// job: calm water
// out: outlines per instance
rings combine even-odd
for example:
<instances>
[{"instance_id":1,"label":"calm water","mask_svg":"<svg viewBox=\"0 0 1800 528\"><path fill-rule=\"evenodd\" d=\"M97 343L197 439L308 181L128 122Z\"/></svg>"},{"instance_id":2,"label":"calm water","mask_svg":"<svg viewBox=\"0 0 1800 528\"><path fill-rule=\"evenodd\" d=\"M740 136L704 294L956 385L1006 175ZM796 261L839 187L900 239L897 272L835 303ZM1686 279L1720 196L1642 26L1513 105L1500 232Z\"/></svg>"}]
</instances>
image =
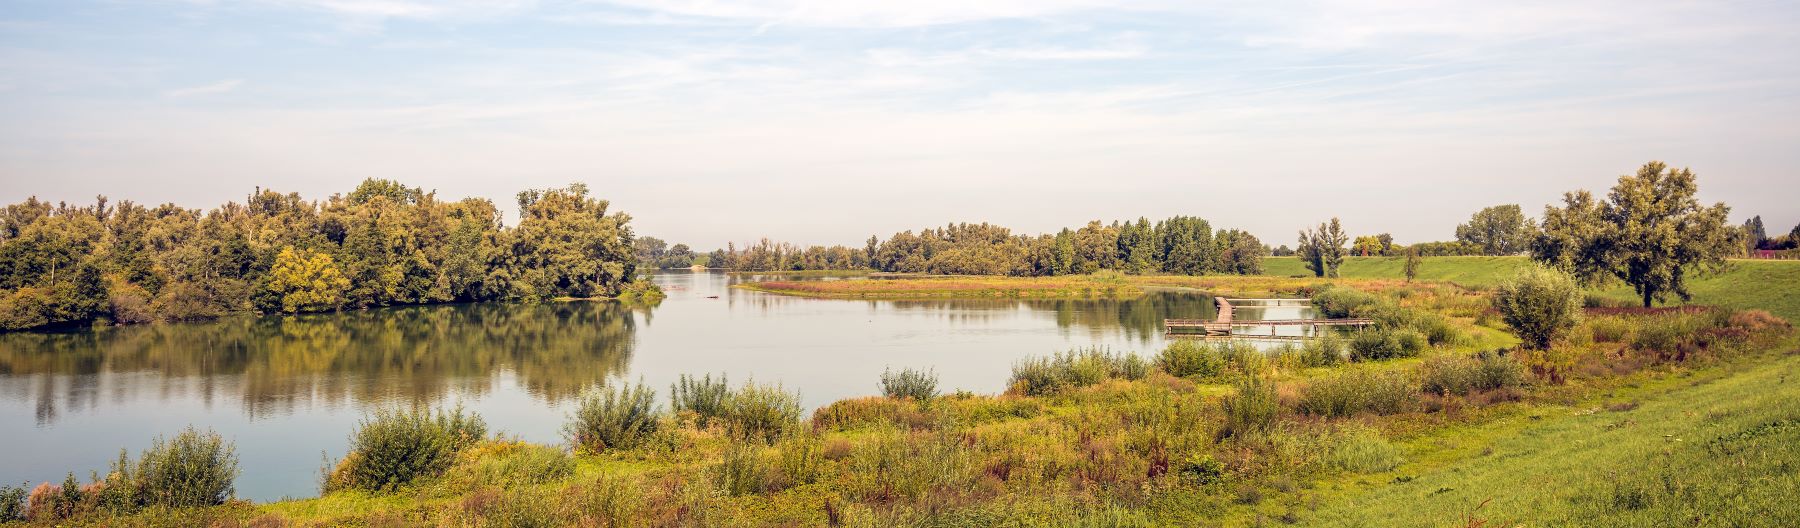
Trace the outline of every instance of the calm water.
<instances>
[{"instance_id":1,"label":"calm water","mask_svg":"<svg viewBox=\"0 0 1800 528\"><path fill-rule=\"evenodd\" d=\"M877 392L879 375L886 367L936 368L942 390L1001 391L1015 359L1094 344L1149 355L1162 346L1161 319L1215 317L1212 298L1188 292L1158 291L1134 300L999 301L862 301L800 299L728 288L741 278L709 273L665 273L654 277L670 296L655 308L629 308L606 302L523 305L484 304L397 308L301 317L245 317L207 323L123 327L50 334L0 334L0 426L5 430L0 483L59 481L71 469L81 478L105 469L121 447L135 452L189 424L216 430L236 442L242 473L237 482L238 496L258 500L315 495L322 460L342 456L350 429L369 409L408 404L462 405L481 414L492 427L534 442L557 443L569 402L584 387L608 378L641 379L662 392L681 373L725 372L736 382L751 378L799 389L808 407ZM1240 308L1237 319L1304 317L1305 308Z\"/></svg>"}]
</instances>

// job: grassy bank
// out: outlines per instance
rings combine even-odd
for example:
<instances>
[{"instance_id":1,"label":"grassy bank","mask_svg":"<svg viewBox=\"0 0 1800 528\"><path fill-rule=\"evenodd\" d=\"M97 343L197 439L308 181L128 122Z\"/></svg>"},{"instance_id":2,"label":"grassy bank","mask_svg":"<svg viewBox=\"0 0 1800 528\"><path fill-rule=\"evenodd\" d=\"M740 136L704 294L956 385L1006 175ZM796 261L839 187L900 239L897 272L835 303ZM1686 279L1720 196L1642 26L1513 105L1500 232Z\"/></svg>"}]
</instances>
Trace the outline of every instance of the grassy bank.
<instances>
[{"instance_id":1,"label":"grassy bank","mask_svg":"<svg viewBox=\"0 0 1800 528\"><path fill-rule=\"evenodd\" d=\"M1269 354L1228 344L1185 341L1152 355L1094 351L1059 354L1018 363L1006 395L939 394L930 376L902 373L869 383L888 394L834 402L802 420L794 397L774 386L682 383L679 410L659 411L627 392L585 400L570 427L577 450L509 441L462 422L413 418L414 429L434 430L440 465L392 488L380 477L381 448L410 429L390 424L356 437L376 443L335 464L330 492L319 498L258 505L238 502L208 508L146 509L107 514L101 504L71 503L72 519L38 518L39 524L156 525L752 526L1173 525L1445 525L1473 516L1502 525L1608 522L1621 525L1707 514L1724 525L1791 525L1779 509L1794 490L1800 365L1783 324L1761 315L1701 311L1593 315L1552 351L1471 355L1515 342L1482 310L1483 294L1445 285L1348 280L1367 290L1339 295L1386 321L1377 333L1314 342ZM1213 288L1246 290L1295 284L1252 278L1214 278Z\"/></svg>"},{"instance_id":2,"label":"grassy bank","mask_svg":"<svg viewBox=\"0 0 1800 528\"><path fill-rule=\"evenodd\" d=\"M927 276L887 279L829 281L770 281L740 284L733 287L771 293L826 298L867 299L995 298L1051 298L1134 297L1144 292L1123 275L1098 274L1081 276L1041 277L947 277Z\"/></svg>"},{"instance_id":3,"label":"grassy bank","mask_svg":"<svg viewBox=\"0 0 1800 528\"><path fill-rule=\"evenodd\" d=\"M1722 306L1741 309L1764 309L1791 320L1800 320L1800 260L1732 260L1727 271L1693 279L1690 286L1693 297L1690 304ZM1444 281L1471 287L1487 287L1496 284L1531 263L1527 257L1425 257L1417 275L1419 280ZM1404 257L1349 257L1340 269L1341 277L1348 279L1373 279L1404 280ZM1265 260L1266 274L1274 277L1311 276L1298 258L1272 257ZM1628 286L1613 285L1596 292L1606 297L1629 302L1638 300Z\"/></svg>"}]
</instances>

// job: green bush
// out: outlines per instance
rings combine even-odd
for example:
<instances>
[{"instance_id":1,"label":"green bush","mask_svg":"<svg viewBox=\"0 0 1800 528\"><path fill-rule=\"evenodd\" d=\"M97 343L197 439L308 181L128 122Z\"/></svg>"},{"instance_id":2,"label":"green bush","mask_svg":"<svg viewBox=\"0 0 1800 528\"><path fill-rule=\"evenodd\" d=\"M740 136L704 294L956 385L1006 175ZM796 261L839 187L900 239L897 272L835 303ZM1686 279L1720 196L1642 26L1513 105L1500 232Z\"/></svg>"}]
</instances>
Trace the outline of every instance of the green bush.
<instances>
[{"instance_id":1,"label":"green bush","mask_svg":"<svg viewBox=\"0 0 1800 528\"><path fill-rule=\"evenodd\" d=\"M1305 414L1328 417L1343 417L1365 412L1380 414L1394 414L1411 409L1416 402L1417 387L1404 372L1378 372L1365 368L1357 368L1335 375L1318 378L1309 383L1302 391L1297 410Z\"/></svg>"},{"instance_id":2,"label":"green bush","mask_svg":"<svg viewBox=\"0 0 1800 528\"><path fill-rule=\"evenodd\" d=\"M23 483L19 486L0 486L0 523L26 520L27 505L26 501L28 494L27 483Z\"/></svg>"},{"instance_id":3,"label":"green bush","mask_svg":"<svg viewBox=\"0 0 1800 528\"><path fill-rule=\"evenodd\" d=\"M1563 335L1577 324L1582 308L1582 291L1575 279L1566 273L1538 266L1533 266L1522 270L1514 277L1503 282L1497 287L1493 296L1494 306L1504 320L1524 342L1525 347L1541 350L1548 348L1551 342Z\"/></svg>"},{"instance_id":4,"label":"green bush","mask_svg":"<svg viewBox=\"0 0 1800 528\"><path fill-rule=\"evenodd\" d=\"M1334 332L1328 332L1318 338L1306 340L1301 349L1301 360L1303 366L1312 367L1335 366L1344 363L1344 341Z\"/></svg>"},{"instance_id":5,"label":"green bush","mask_svg":"<svg viewBox=\"0 0 1800 528\"><path fill-rule=\"evenodd\" d=\"M1345 287L1327 287L1312 294L1312 303L1322 317L1333 318L1360 317L1370 315L1370 311L1381 303L1381 299L1373 294Z\"/></svg>"},{"instance_id":6,"label":"green bush","mask_svg":"<svg viewBox=\"0 0 1800 528\"><path fill-rule=\"evenodd\" d=\"M1072 388L1094 385L1108 378L1140 379L1148 373L1149 363L1135 354L1113 354L1102 348L1089 348L1054 354L1048 357L1033 357L1024 359L1014 364L1009 384L1013 389L1026 395L1045 395Z\"/></svg>"},{"instance_id":7,"label":"green bush","mask_svg":"<svg viewBox=\"0 0 1800 528\"><path fill-rule=\"evenodd\" d=\"M934 370L927 370L923 371L907 368L897 372L890 369L885 369L881 377L881 388L884 395L890 398L910 398L921 402L928 401L937 396L938 377Z\"/></svg>"},{"instance_id":8,"label":"green bush","mask_svg":"<svg viewBox=\"0 0 1800 528\"><path fill-rule=\"evenodd\" d=\"M324 488L328 492L340 489L360 489L374 491L391 491L419 479L440 475L453 464L455 455L462 449L484 438L486 434L486 424L480 417L457 410L433 412L422 409L378 411L363 420L351 435L349 453L328 476Z\"/></svg>"},{"instance_id":9,"label":"green bush","mask_svg":"<svg viewBox=\"0 0 1800 528\"><path fill-rule=\"evenodd\" d=\"M1377 432L1368 428L1358 427L1349 430L1340 436L1332 447L1328 459L1331 465L1340 469L1357 473L1373 473L1391 470L1401 464L1404 460L1399 450L1389 443Z\"/></svg>"},{"instance_id":10,"label":"green bush","mask_svg":"<svg viewBox=\"0 0 1800 528\"><path fill-rule=\"evenodd\" d=\"M1513 357L1494 352L1483 352L1476 358L1479 362L1475 388L1482 390L1493 390L1523 386L1527 378L1526 367Z\"/></svg>"},{"instance_id":11,"label":"green bush","mask_svg":"<svg viewBox=\"0 0 1800 528\"><path fill-rule=\"evenodd\" d=\"M1366 361L1410 357L1415 357L1429 346L1426 338L1416 330L1406 329L1378 328L1359 330L1353 334L1349 344L1349 358L1353 361Z\"/></svg>"},{"instance_id":12,"label":"green bush","mask_svg":"<svg viewBox=\"0 0 1800 528\"><path fill-rule=\"evenodd\" d=\"M671 385L671 407L674 412L691 412L695 414L697 424L703 427L725 415L730 397L730 391L724 373L716 381L709 373L700 379L683 373L676 383Z\"/></svg>"},{"instance_id":13,"label":"green bush","mask_svg":"<svg viewBox=\"0 0 1800 528\"><path fill-rule=\"evenodd\" d=\"M658 428L653 390L640 383L620 385L617 389L598 387L585 391L577 400L569 422L565 424L563 434L577 450L596 453L609 449L630 449L640 444Z\"/></svg>"},{"instance_id":14,"label":"green bush","mask_svg":"<svg viewBox=\"0 0 1800 528\"><path fill-rule=\"evenodd\" d=\"M756 439L766 442L776 441L798 428L802 412L799 394L785 390L779 385L762 385L750 382L732 394L728 407L730 428L739 438Z\"/></svg>"},{"instance_id":15,"label":"green bush","mask_svg":"<svg viewBox=\"0 0 1800 528\"><path fill-rule=\"evenodd\" d=\"M1157 367L1168 374L1179 377L1200 379L1216 377L1224 372L1226 362L1224 357L1213 343L1189 339L1177 339L1169 343L1158 355L1156 359Z\"/></svg>"},{"instance_id":16,"label":"green bush","mask_svg":"<svg viewBox=\"0 0 1800 528\"><path fill-rule=\"evenodd\" d=\"M139 497L139 504L175 507L191 507L223 504L234 492L233 482L239 472L234 446L212 431L202 432L189 427L168 441L158 437L149 449L143 452L135 468L121 468Z\"/></svg>"},{"instance_id":17,"label":"green bush","mask_svg":"<svg viewBox=\"0 0 1800 528\"><path fill-rule=\"evenodd\" d=\"M1480 364L1471 357L1443 355L1426 359L1419 367L1421 390L1427 394L1464 395L1475 389L1479 375Z\"/></svg>"},{"instance_id":18,"label":"green bush","mask_svg":"<svg viewBox=\"0 0 1800 528\"><path fill-rule=\"evenodd\" d=\"M1237 391L1225 397L1222 402L1226 420L1220 436L1234 437L1266 431L1272 426L1280 410L1274 381L1259 375L1245 375L1236 384Z\"/></svg>"},{"instance_id":19,"label":"green bush","mask_svg":"<svg viewBox=\"0 0 1800 528\"><path fill-rule=\"evenodd\" d=\"M1614 316L1605 316L1588 319L1586 324L1590 331L1592 340L1596 342L1607 343L1623 343L1631 336L1632 326L1631 322L1623 318Z\"/></svg>"}]
</instances>

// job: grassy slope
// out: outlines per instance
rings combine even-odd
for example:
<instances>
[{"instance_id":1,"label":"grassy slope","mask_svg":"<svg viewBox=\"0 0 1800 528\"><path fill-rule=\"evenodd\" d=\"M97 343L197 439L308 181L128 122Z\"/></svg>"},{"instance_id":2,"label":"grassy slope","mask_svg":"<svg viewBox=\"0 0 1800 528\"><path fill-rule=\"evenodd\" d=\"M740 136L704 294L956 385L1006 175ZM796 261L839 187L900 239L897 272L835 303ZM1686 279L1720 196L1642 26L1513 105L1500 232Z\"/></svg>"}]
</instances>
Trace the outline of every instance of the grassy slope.
<instances>
[{"instance_id":1,"label":"grassy slope","mask_svg":"<svg viewBox=\"0 0 1800 528\"><path fill-rule=\"evenodd\" d=\"M1419 461L1363 480L1379 480L1372 489L1342 497L1307 518L1310 524L1354 526L1424 526L1457 523L1471 516L1502 527L1524 522L1530 525L1800 525L1800 509L1790 501L1800 493L1800 409L1800 355L1789 354L1766 362L1669 377L1619 391L1609 402L1642 401L1636 408L1604 407L1592 401L1566 407L1541 407L1490 423L1447 428L1408 442L1410 454Z\"/></svg>"},{"instance_id":2,"label":"grassy slope","mask_svg":"<svg viewBox=\"0 0 1800 528\"><path fill-rule=\"evenodd\" d=\"M1691 286L1694 304L1764 309L1790 320L1800 321L1800 261L1768 260L1735 260L1726 272L1694 280ZM1419 279L1447 281L1467 286L1486 286L1495 284L1530 263L1526 257L1426 257L1419 271ZM1403 278L1404 257L1351 257L1342 265L1341 274L1347 278ZM1274 276L1309 275L1302 263L1296 258L1272 257L1265 260L1266 274ZM1616 285L1602 291L1605 296L1626 300L1635 299L1629 287Z\"/></svg>"}]
</instances>

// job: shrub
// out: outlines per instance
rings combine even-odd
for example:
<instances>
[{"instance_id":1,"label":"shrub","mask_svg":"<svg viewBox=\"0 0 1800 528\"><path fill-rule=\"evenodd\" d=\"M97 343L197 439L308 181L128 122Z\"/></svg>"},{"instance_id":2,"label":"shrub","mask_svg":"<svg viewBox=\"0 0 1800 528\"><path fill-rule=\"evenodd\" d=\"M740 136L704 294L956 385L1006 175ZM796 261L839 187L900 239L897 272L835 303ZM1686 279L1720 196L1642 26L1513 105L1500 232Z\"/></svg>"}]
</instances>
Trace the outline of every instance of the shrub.
<instances>
[{"instance_id":1,"label":"shrub","mask_svg":"<svg viewBox=\"0 0 1800 528\"><path fill-rule=\"evenodd\" d=\"M815 429L832 429L843 430L869 425L895 425L917 429L922 429L932 424L932 417L920 411L920 407L900 400L882 397L868 397L840 400L814 410L811 420Z\"/></svg>"},{"instance_id":2,"label":"shrub","mask_svg":"<svg viewBox=\"0 0 1800 528\"><path fill-rule=\"evenodd\" d=\"M728 407L730 428L739 438L756 439L766 442L774 442L798 427L802 411L800 396L796 393L783 390L780 385L759 385L751 381L732 394Z\"/></svg>"},{"instance_id":3,"label":"shrub","mask_svg":"<svg viewBox=\"0 0 1800 528\"><path fill-rule=\"evenodd\" d=\"M731 496L755 494L764 491L769 472L760 455L760 448L735 443L725 449L721 462L713 468L713 481L720 491Z\"/></svg>"},{"instance_id":4,"label":"shrub","mask_svg":"<svg viewBox=\"0 0 1800 528\"><path fill-rule=\"evenodd\" d=\"M1475 388L1481 390L1495 390L1523 386L1526 378L1526 369L1524 365L1514 358L1495 352L1483 352L1477 358L1479 362L1477 373Z\"/></svg>"},{"instance_id":5,"label":"shrub","mask_svg":"<svg viewBox=\"0 0 1800 528\"><path fill-rule=\"evenodd\" d=\"M1402 454L1377 432L1367 428L1358 427L1350 429L1338 438L1331 450L1328 460L1332 466L1348 471L1359 473L1373 473L1391 470L1403 462Z\"/></svg>"},{"instance_id":6,"label":"shrub","mask_svg":"<svg viewBox=\"0 0 1800 528\"><path fill-rule=\"evenodd\" d=\"M818 438L807 435L798 435L778 445L773 470L769 475L767 484L771 489L780 490L815 482L824 474L825 450Z\"/></svg>"},{"instance_id":7,"label":"shrub","mask_svg":"<svg viewBox=\"0 0 1800 528\"><path fill-rule=\"evenodd\" d=\"M28 493L27 484L22 482L20 486L0 486L0 523L26 520L26 500Z\"/></svg>"},{"instance_id":8,"label":"shrub","mask_svg":"<svg viewBox=\"0 0 1800 528\"><path fill-rule=\"evenodd\" d=\"M1230 437L1265 431L1272 425L1280 410L1274 382L1266 377L1254 375L1246 375L1237 382L1237 392L1227 396L1222 401L1226 419L1221 435Z\"/></svg>"},{"instance_id":9,"label":"shrub","mask_svg":"<svg viewBox=\"0 0 1800 528\"><path fill-rule=\"evenodd\" d=\"M1335 333L1328 332L1317 338L1305 341L1301 348L1301 361L1303 366L1313 367L1332 366L1340 364L1344 361L1344 344L1342 338Z\"/></svg>"},{"instance_id":10,"label":"shrub","mask_svg":"<svg viewBox=\"0 0 1800 528\"><path fill-rule=\"evenodd\" d=\"M1218 481L1224 476L1224 465L1210 454L1203 454L1190 457L1182 463L1179 469L1182 476L1195 480L1199 484L1207 484Z\"/></svg>"},{"instance_id":11,"label":"shrub","mask_svg":"<svg viewBox=\"0 0 1800 528\"><path fill-rule=\"evenodd\" d=\"M1477 386L1480 364L1471 357L1445 355L1428 358L1419 368L1422 391L1429 394L1466 395Z\"/></svg>"},{"instance_id":12,"label":"shrub","mask_svg":"<svg viewBox=\"0 0 1800 528\"><path fill-rule=\"evenodd\" d=\"M478 415L466 414L458 408L451 411L434 413L423 409L378 411L362 421L351 435L350 452L327 476L325 491L353 488L374 491L391 491L419 479L441 475L454 461L455 455L462 449L485 437L487 427Z\"/></svg>"},{"instance_id":13,"label":"shrub","mask_svg":"<svg viewBox=\"0 0 1800 528\"><path fill-rule=\"evenodd\" d=\"M565 424L563 434L577 450L596 453L609 449L629 449L640 444L657 429L654 391L641 383L622 385L614 389L598 387L587 390L578 398L569 422Z\"/></svg>"},{"instance_id":14,"label":"shrub","mask_svg":"<svg viewBox=\"0 0 1800 528\"><path fill-rule=\"evenodd\" d=\"M1378 372L1364 368L1350 370L1340 374L1315 379L1302 390L1297 409L1300 413L1328 417L1343 417L1365 412L1380 414L1394 414L1410 409L1416 401L1417 386L1402 372Z\"/></svg>"},{"instance_id":15,"label":"shrub","mask_svg":"<svg viewBox=\"0 0 1800 528\"><path fill-rule=\"evenodd\" d=\"M1328 287L1314 293L1312 297L1312 303L1324 318L1343 318L1368 315L1370 310L1381 302L1379 298L1373 294L1345 287Z\"/></svg>"},{"instance_id":16,"label":"shrub","mask_svg":"<svg viewBox=\"0 0 1800 528\"><path fill-rule=\"evenodd\" d=\"M1551 342L1564 334L1577 323L1582 307L1582 292L1574 278L1564 272L1536 266L1519 271L1518 275L1501 283L1496 289L1493 298L1495 307L1505 321L1524 342L1525 347L1541 350L1548 348Z\"/></svg>"},{"instance_id":17,"label":"shrub","mask_svg":"<svg viewBox=\"0 0 1800 528\"><path fill-rule=\"evenodd\" d=\"M723 373L716 381L709 373L700 379L683 373L676 383L671 385L671 407L674 412L693 412L696 417L696 424L702 427L725 415L730 394L726 377Z\"/></svg>"},{"instance_id":18,"label":"shrub","mask_svg":"<svg viewBox=\"0 0 1800 528\"><path fill-rule=\"evenodd\" d=\"M938 377L934 370L923 371L909 368L895 372L890 369L884 370L881 379L881 386L883 394L890 398L910 398L921 402L928 401L937 396Z\"/></svg>"},{"instance_id":19,"label":"shrub","mask_svg":"<svg viewBox=\"0 0 1800 528\"><path fill-rule=\"evenodd\" d=\"M1047 395L1067 389L1097 384L1110 377L1126 379L1140 379L1147 374L1149 365L1140 357L1133 354L1113 354L1102 348L1089 348L1054 354L1049 357L1037 357L1027 358L1014 364L1009 384L1011 390L1028 395Z\"/></svg>"},{"instance_id":20,"label":"shrub","mask_svg":"<svg viewBox=\"0 0 1800 528\"><path fill-rule=\"evenodd\" d=\"M143 452L135 468L121 468L125 478L120 482L130 482L137 492L140 504L174 507L191 507L223 504L234 492L233 482L239 472L234 447L214 431L201 432L189 427L168 441L158 437L149 449Z\"/></svg>"},{"instance_id":21,"label":"shrub","mask_svg":"<svg viewBox=\"0 0 1800 528\"><path fill-rule=\"evenodd\" d=\"M1365 361L1409 357L1414 357L1428 347L1428 340L1417 331L1409 329L1374 328L1357 331L1353 334L1349 344L1350 352L1349 356L1352 361Z\"/></svg>"},{"instance_id":22,"label":"shrub","mask_svg":"<svg viewBox=\"0 0 1800 528\"><path fill-rule=\"evenodd\" d=\"M1614 316L1603 316L1588 319L1585 323L1590 330L1592 341L1606 343L1623 343L1629 338L1632 327L1631 323L1623 318Z\"/></svg>"},{"instance_id":23,"label":"shrub","mask_svg":"<svg viewBox=\"0 0 1800 528\"><path fill-rule=\"evenodd\" d=\"M1156 362L1158 368L1171 375L1187 378L1211 378L1219 375L1225 370L1225 357L1210 343L1187 339L1179 339L1171 342L1157 355Z\"/></svg>"}]
</instances>

